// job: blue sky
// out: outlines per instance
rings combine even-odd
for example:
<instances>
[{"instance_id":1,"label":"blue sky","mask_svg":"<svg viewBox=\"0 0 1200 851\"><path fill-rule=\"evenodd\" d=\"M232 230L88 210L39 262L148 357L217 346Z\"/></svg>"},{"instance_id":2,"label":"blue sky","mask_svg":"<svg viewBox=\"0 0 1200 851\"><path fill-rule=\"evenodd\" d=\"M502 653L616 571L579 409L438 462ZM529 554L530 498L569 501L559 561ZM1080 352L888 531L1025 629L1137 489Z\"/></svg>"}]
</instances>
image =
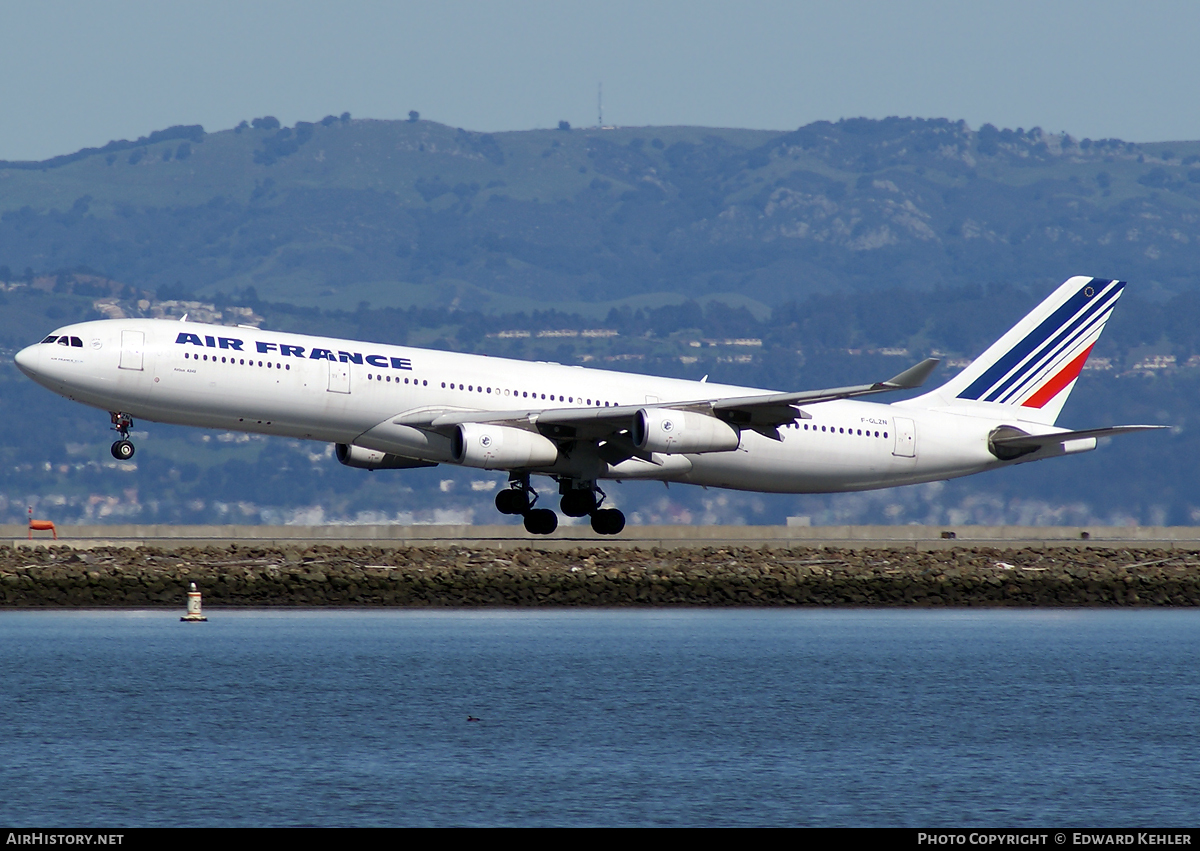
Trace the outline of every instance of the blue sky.
<instances>
[{"instance_id":1,"label":"blue sky","mask_svg":"<svg viewBox=\"0 0 1200 851\"><path fill-rule=\"evenodd\" d=\"M288 124L349 110L355 117L402 118L413 108L429 119L474 130L497 131L596 123L597 84L603 82L605 122L622 125L693 125L788 129L819 119L897 115L965 119L968 123L1067 131L1078 137L1155 141L1200 139L1196 84L1200 77L1200 3L1168 2L856 2L827 3L682 0L515 2L309 2L229 2L0 0L0 159L40 159L173 125L199 123L212 132L267 113Z\"/></svg>"}]
</instances>

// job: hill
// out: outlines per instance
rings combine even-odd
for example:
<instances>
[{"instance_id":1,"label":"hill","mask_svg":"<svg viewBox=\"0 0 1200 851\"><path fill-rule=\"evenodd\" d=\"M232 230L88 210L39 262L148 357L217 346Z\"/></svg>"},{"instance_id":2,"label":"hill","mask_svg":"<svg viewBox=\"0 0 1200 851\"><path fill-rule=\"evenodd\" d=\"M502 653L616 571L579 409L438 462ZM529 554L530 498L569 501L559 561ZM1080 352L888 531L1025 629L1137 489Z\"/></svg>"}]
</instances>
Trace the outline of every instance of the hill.
<instances>
[{"instance_id":1,"label":"hill","mask_svg":"<svg viewBox=\"0 0 1200 851\"><path fill-rule=\"evenodd\" d=\"M895 287L924 290L969 282L1009 281L1048 286L1078 272L1119 277L1173 293L1193 288L1200 250L1194 235L1200 202L1200 142L1137 144L1018 130L979 129L943 119L819 122L788 133L663 127L476 133L425 121L377 121L332 117L287 128L268 118L215 134L184 126L38 163L0 163L0 263L11 270L50 271L82 265L145 290L211 297L254 289L262 299L328 307L473 304L493 313L561 304L565 309L603 315L612 304L656 305L709 295L736 296L761 309L815 293Z\"/></svg>"}]
</instances>

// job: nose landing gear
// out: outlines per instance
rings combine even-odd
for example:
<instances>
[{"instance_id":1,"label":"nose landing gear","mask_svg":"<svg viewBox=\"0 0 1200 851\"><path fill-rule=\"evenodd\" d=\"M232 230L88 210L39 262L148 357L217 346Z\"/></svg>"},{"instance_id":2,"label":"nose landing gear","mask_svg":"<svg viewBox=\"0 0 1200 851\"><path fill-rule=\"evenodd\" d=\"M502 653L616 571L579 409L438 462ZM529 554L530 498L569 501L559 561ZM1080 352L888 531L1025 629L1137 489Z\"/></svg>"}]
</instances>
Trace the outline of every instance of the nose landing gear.
<instances>
[{"instance_id":1,"label":"nose landing gear","mask_svg":"<svg viewBox=\"0 0 1200 851\"><path fill-rule=\"evenodd\" d=\"M129 432L133 425L133 420L129 415L122 412L110 412L113 429L119 433L121 439L113 443L110 450L113 457L122 461L126 461L132 458L135 452L134 444L128 439Z\"/></svg>"}]
</instances>

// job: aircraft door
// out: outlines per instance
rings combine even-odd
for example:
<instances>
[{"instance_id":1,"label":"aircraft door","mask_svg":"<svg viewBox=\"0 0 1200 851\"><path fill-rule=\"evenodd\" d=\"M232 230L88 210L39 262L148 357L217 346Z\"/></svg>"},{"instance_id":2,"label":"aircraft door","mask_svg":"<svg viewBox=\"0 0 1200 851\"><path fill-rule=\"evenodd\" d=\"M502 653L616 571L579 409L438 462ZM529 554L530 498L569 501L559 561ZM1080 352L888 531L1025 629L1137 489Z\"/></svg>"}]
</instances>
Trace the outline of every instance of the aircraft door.
<instances>
[{"instance_id":1,"label":"aircraft door","mask_svg":"<svg viewBox=\"0 0 1200 851\"><path fill-rule=\"evenodd\" d=\"M896 417L893 419L895 432L895 442L893 452L895 456L916 458L916 441L915 424L913 420L905 418Z\"/></svg>"},{"instance_id":2,"label":"aircraft door","mask_svg":"<svg viewBox=\"0 0 1200 851\"><path fill-rule=\"evenodd\" d=\"M143 371L143 365L145 337L144 332L126 330L121 332L121 348L119 364L120 369Z\"/></svg>"},{"instance_id":3,"label":"aircraft door","mask_svg":"<svg viewBox=\"0 0 1200 851\"><path fill-rule=\"evenodd\" d=\"M336 361L329 361L329 378L328 391L331 392L348 394L351 392L350 381L350 373L349 364Z\"/></svg>"}]
</instances>

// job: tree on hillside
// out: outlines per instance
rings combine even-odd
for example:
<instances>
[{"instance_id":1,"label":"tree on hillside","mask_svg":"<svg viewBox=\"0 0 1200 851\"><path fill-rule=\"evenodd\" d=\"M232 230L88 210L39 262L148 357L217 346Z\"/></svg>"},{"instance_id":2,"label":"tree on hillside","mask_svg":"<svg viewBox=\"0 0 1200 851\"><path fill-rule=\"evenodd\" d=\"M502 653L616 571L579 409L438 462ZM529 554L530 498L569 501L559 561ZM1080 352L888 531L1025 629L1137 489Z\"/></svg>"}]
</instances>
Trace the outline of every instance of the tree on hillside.
<instances>
[{"instance_id":1,"label":"tree on hillside","mask_svg":"<svg viewBox=\"0 0 1200 851\"><path fill-rule=\"evenodd\" d=\"M568 131L572 128L568 121L560 120L558 123L558 129L562 131Z\"/></svg>"},{"instance_id":2,"label":"tree on hillside","mask_svg":"<svg viewBox=\"0 0 1200 851\"><path fill-rule=\"evenodd\" d=\"M1158 188L1169 188L1174 182L1172 174L1162 167L1155 167L1145 174L1137 178L1138 183L1149 187Z\"/></svg>"},{"instance_id":3,"label":"tree on hillside","mask_svg":"<svg viewBox=\"0 0 1200 851\"><path fill-rule=\"evenodd\" d=\"M408 121L414 123L420 120L420 115L418 111L414 110L410 110L408 113Z\"/></svg>"},{"instance_id":4,"label":"tree on hillside","mask_svg":"<svg viewBox=\"0 0 1200 851\"><path fill-rule=\"evenodd\" d=\"M977 135L978 143L978 149L981 154L987 156L993 156L997 154L999 149L998 144L1000 140L1000 131L993 125L989 123L985 123L979 130Z\"/></svg>"}]
</instances>

